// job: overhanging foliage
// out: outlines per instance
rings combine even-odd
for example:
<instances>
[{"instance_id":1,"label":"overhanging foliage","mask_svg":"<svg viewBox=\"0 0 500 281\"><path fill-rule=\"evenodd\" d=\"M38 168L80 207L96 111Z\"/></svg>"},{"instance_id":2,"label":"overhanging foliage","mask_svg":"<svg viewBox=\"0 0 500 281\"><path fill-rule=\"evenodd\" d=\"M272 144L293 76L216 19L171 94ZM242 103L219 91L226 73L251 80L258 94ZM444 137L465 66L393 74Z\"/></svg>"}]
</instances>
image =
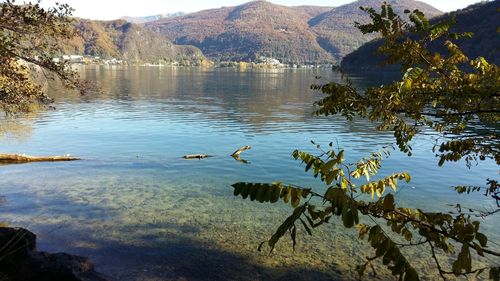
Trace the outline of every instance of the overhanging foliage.
<instances>
[{"instance_id":1,"label":"overhanging foliage","mask_svg":"<svg viewBox=\"0 0 500 281\"><path fill-rule=\"evenodd\" d=\"M447 161L458 161L464 158L470 169L472 163L490 158L500 165L500 138L496 124L500 121L500 68L481 57L471 59L465 56L453 41L459 38L470 37L470 33L456 34L448 31L455 21L449 18L431 25L420 10L406 11L411 22L406 22L396 14L390 5L384 3L380 12L372 8L361 8L372 18L372 24L355 24L364 33L379 32L386 41L377 51L386 55L391 63L399 63L402 68L402 80L393 83L370 88L361 93L351 84L330 83L311 87L326 96L316 103L318 115L340 114L350 120L358 116L378 124L378 129L392 131L399 149L411 156L411 140L426 127L433 129L440 137L434 148L441 166ZM411 181L410 175L403 172L390 175L380 180L371 180L371 176L377 174L383 159L389 152L385 149L355 163L345 163L344 150L334 151L331 143L329 150L324 152L318 144L319 156L295 150L292 156L306 165L305 172L310 171L327 186L326 192L320 194L310 189L302 189L306 195L302 204L296 199L293 213L285 220L267 243L272 250L280 238L289 233L295 246L297 227L302 226L308 234L312 234L312 230L336 217L340 218L346 228L358 227L360 240L366 239L374 249L374 254L356 268L361 277L372 262L379 260L400 280L419 280L418 270L411 265L411 259L399 250L404 247L428 247L439 274L445 280L454 276L480 275L485 271L489 271L488 277L493 280L500 280L500 263L491 263L488 267L474 268L474 254L478 257L500 257L500 252L490 248L488 238L480 229L480 219L497 214L500 210L499 189L497 180L487 179L487 187L461 186L454 188L460 193L483 191L486 196L496 202L496 208L482 210L462 209L459 204L454 212L442 213L402 207L387 187L396 192L400 180ZM282 195L266 195L275 190L277 184L268 185L262 184L239 183L234 185L236 195L255 192L257 199L264 195L262 202L277 202ZM429 51L428 44L441 39L448 53L442 54ZM439 253L450 256L454 261L449 264L443 264L438 257ZM371 225L360 223L359 215L369 218ZM366 182L358 186L355 179L365 177ZM292 186L295 194L303 194L300 187ZM321 199L321 204L313 203L315 197ZM481 130L474 129L471 125L481 125Z\"/></svg>"}]
</instances>

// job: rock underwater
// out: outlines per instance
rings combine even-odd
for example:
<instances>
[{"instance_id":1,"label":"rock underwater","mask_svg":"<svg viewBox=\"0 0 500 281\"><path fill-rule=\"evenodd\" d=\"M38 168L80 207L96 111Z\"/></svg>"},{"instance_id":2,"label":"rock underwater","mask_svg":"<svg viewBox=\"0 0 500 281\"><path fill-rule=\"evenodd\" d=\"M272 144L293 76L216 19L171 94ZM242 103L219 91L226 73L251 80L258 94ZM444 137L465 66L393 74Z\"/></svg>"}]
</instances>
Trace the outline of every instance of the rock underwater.
<instances>
[{"instance_id":1,"label":"rock underwater","mask_svg":"<svg viewBox=\"0 0 500 281\"><path fill-rule=\"evenodd\" d=\"M0 281L63 281L113 281L113 279L95 271L94 266L88 258L72 255L65 253L54 253L40 252L36 250L36 235L28 230L21 228L0 227Z\"/></svg>"}]
</instances>

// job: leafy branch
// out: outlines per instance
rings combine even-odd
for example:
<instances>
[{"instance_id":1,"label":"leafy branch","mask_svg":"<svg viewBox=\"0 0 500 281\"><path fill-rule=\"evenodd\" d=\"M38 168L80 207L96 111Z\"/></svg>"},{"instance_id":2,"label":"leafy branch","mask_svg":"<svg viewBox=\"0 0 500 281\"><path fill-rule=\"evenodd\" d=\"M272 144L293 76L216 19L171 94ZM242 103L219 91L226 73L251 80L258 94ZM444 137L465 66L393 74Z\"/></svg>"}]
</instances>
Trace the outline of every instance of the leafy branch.
<instances>
[{"instance_id":1,"label":"leafy branch","mask_svg":"<svg viewBox=\"0 0 500 281\"><path fill-rule=\"evenodd\" d=\"M420 10L405 11L411 21L407 22L393 12L392 6L384 3L379 12L372 8L360 8L372 18L372 23L355 25L364 33L380 33L384 40L377 52L386 56L386 62L401 65L402 77L399 81L359 91L350 83L330 83L323 85L312 85L311 89L321 92L325 96L316 103L316 115L341 115L350 120L359 117L378 123L377 129L393 131L397 148L411 156L411 141L425 126L434 130L439 137L433 151L437 153L439 167L448 161L459 161L463 159L470 168L472 161L492 159L500 166L500 135L496 125L500 120L500 68L481 57L469 59L454 42L458 39L472 37L470 33L454 33L449 31L455 20L451 18L435 22L430 22ZM500 253L488 245L497 244L480 231L480 221L474 219L495 215L500 212L499 187L497 180L487 180L487 187L467 186L456 186L457 193L483 192L485 196L496 201L498 208L491 210L475 210L463 211L458 204L457 213L427 212L423 210L398 206L394 194L398 189L398 181L411 181L410 175L404 172L392 174L377 180L371 179L377 174L388 151L384 149L354 163L346 163L343 150L334 151L331 142L328 152L316 146L322 153L318 156L302 151L294 151L292 157L305 164L305 172L309 171L326 185L327 189L322 195L306 188L304 205L296 199L294 213L287 218L267 243L272 251L280 238L289 233L295 246L296 242L297 225L302 225L308 234L312 234L313 229L328 222L334 217L338 217L346 228L358 227L359 239L368 241L376 253L356 268L361 276L369 265L374 271L373 262L379 260L400 280L410 281L419 280L419 275L408 258L399 249L406 247L430 247L432 261L436 264L439 275L445 281L449 275L458 276L480 275L489 268L489 278L496 281L500 280L500 269L497 264L492 264L487 268L473 268L473 253L480 259L491 257L500 257ZM240 183L232 186L252 190L271 190L264 184ZM442 44L446 50L445 54L432 51L428 45L433 42ZM437 251L454 258L452 264L445 264L437 258ZM359 216L367 217L373 224L361 224ZM304 195L300 187L293 186L294 193ZM321 204L313 204L315 196L320 199ZM357 185L363 177L365 182Z\"/></svg>"},{"instance_id":2,"label":"leafy branch","mask_svg":"<svg viewBox=\"0 0 500 281\"><path fill-rule=\"evenodd\" d=\"M278 183L267 184L259 183L237 183L233 185L235 196L240 196L244 199L248 198L253 201L275 203L280 200L292 206L295 210L280 226L270 239L259 245L259 251L267 241L271 253L280 239L289 233L295 248L297 227L302 227L311 236L313 229L330 221L332 217L339 217L346 228L358 227L359 238L363 240L368 235L367 240L375 251L375 255L357 268L358 273L363 274L367 266L378 259L395 275L406 280L418 280L418 274L399 249L405 247L418 247L425 244L432 245L432 249L439 249L448 254L452 254L456 244L461 245L461 250L450 271L444 270L441 264L437 265L440 274L445 275L451 272L456 275L476 274L479 270L473 270L469 252L473 250L480 256L500 256L500 253L487 248L487 237L479 231L480 222L472 220L470 216L462 214L455 216L449 214L424 212L418 209L404 208L396 206L394 194L386 192L386 187L390 187L392 191L398 191L398 180L410 181L411 177L406 173L396 173L379 180L370 180L371 176L376 175L381 166L384 155L388 155L388 151L384 149L380 152L373 153L368 157L353 163L345 163L343 149L338 152L333 150L323 151L319 157L303 151L294 151L292 157L306 164L305 170L311 172L329 187L322 195L309 189ZM374 225L360 224L360 215L373 219ZM354 178L365 178L366 183L357 186L353 180L348 180L347 174ZM318 205L311 203L314 197L321 198L322 204ZM362 200L365 196L352 196L358 193L373 199L368 201ZM397 235L406 242L400 243L393 240ZM377 221L385 221L387 227L382 227ZM307 202L300 204L302 198ZM417 233L420 239L414 238Z\"/></svg>"},{"instance_id":3,"label":"leafy branch","mask_svg":"<svg viewBox=\"0 0 500 281\"><path fill-rule=\"evenodd\" d=\"M77 32L71 17L72 10L67 4L57 4L54 8L42 9L39 2L17 5L14 0L8 0L0 2L0 109L6 114L14 114L20 112L32 111L33 106L44 105L52 101L33 78L34 66L40 67L42 73L46 78L54 79L58 77L67 88L80 90L81 94L97 88L89 81L81 81L77 72L71 69L69 62L57 62L52 59L54 55L60 53L60 42L73 39Z\"/></svg>"}]
</instances>

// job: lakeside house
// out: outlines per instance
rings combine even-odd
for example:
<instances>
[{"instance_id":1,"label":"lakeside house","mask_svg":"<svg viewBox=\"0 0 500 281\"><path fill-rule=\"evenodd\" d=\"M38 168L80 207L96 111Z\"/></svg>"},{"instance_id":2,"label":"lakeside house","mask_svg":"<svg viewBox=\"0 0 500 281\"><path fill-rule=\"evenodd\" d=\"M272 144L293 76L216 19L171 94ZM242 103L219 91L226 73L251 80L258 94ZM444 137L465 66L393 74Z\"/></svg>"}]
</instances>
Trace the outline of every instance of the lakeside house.
<instances>
[{"instance_id":1,"label":"lakeside house","mask_svg":"<svg viewBox=\"0 0 500 281\"><path fill-rule=\"evenodd\" d=\"M55 57L51 60L56 63L63 62L68 62L76 64L94 64L115 65L119 65L124 64L127 62L115 58L103 59L101 57L97 56L91 56L77 55L74 54L70 55L63 55L59 57Z\"/></svg>"}]
</instances>

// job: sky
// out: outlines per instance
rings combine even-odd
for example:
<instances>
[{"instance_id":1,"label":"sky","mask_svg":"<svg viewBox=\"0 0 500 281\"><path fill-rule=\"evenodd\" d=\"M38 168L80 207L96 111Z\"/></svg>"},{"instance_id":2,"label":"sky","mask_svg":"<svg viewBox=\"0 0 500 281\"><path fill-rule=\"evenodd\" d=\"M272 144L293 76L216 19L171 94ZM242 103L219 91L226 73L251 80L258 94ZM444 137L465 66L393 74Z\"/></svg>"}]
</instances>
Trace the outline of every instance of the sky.
<instances>
[{"instance_id":1,"label":"sky","mask_svg":"<svg viewBox=\"0 0 500 281\"><path fill-rule=\"evenodd\" d=\"M138 1L122 0L42 0L41 4L45 7L53 6L56 2L68 4L75 9L74 16L91 19L108 20L116 19L125 16L146 16L178 12L193 12L213 8L218 8L224 6L234 6L242 4L250 0L181 0L142 0ZM348 3L353 2L353 0L271 0L272 3L289 6L306 5L333 6L338 6ZM421 0L445 12L451 11L463 8L474 3L480 2L480 0Z\"/></svg>"}]
</instances>

